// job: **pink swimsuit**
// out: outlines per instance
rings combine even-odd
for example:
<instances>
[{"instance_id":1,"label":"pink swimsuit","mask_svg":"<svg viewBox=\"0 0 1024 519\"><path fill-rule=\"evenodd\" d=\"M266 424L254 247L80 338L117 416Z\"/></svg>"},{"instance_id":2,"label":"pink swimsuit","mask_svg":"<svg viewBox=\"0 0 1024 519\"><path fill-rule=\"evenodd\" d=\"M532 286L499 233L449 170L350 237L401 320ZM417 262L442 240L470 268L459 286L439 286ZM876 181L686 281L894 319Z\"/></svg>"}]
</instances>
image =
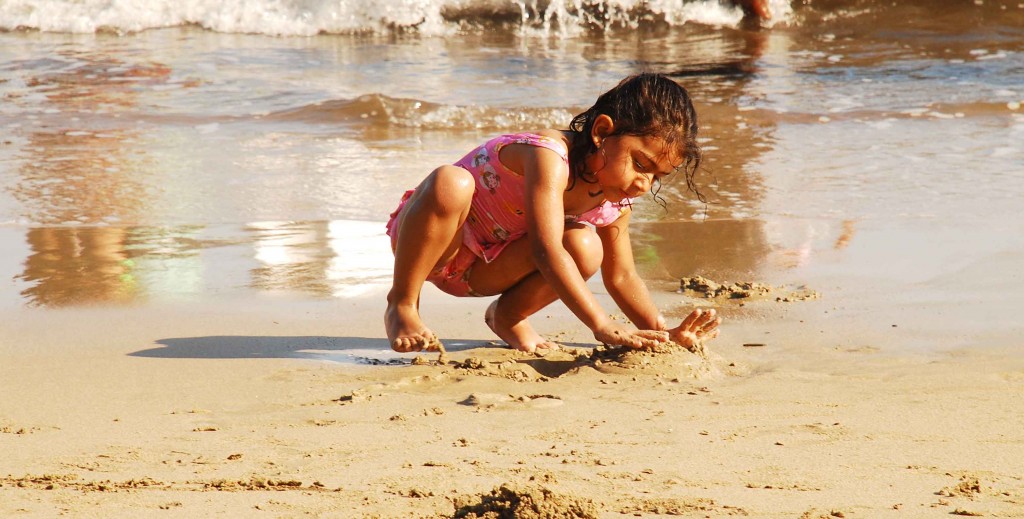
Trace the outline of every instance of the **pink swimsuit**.
<instances>
[{"instance_id":1,"label":"pink swimsuit","mask_svg":"<svg viewBox=\"0 0 1024 519\"><path fill-rule=\"evenodd\" d=\"M454 164L469 171L478 182L467 220L463 228L463 245L453 259L426 278L445 292L458 296L477 296L467 282L472 266L478 258L488 262L493 261L507 245L526 234L525 203L525 180L523 176L505 167L499 160L499 152L505 146L511 144L526 144L546 148L556 152L567 163L569 153L562 142L535 134L521 133L498 136L472 151ZM566 223L587 223L600 227L613 223L632 200L627 199L617 203L607 201L581 215L566 215ZM393 250L397 239L397 217L413 191L405 192L398 208L393 212L387 226L387 234L391 236Z\"/></svg>"}]
</instances>

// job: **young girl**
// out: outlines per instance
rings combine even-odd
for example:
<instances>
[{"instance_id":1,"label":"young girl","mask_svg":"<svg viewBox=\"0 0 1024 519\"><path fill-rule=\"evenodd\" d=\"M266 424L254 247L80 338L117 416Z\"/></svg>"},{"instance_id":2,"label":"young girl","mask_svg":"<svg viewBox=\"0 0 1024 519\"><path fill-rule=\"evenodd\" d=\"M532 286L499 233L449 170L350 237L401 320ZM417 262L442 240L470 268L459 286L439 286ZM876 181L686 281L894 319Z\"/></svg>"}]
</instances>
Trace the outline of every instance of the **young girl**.
<instances>
[{"instance_id":1,"label":"young girl","mask_svg":"<svg viewBox=\"0 0 1024 519\"><path fill-rule=\"evenodd\" d=\"M418 310L421 287L428 279L445 292L458 296L501 295L486 310L485 323L511 347L530 352L558 347L535 332L527 318L559 298L593 333L596 340L613 346L650 347L669 339L686 346L716 337L720 320L713 311L694 310L677 328L668 329L635 268L628 230L632 199L643 195L668 175L683 174L689 187L700 162L695 111L685 89L663 75L641 74L629 77L598 98L591 108L574 118L568 131L549 130L500 136L485 143L454 164L435 169L416 189L406 192L387 225L395 256L394 279L385 316L386 333L394 350L405 352L436 348L437 336L422 322ZM600 269L611 298L638 329L611 320L584 282Z\"/></svg>"}]
</instances>

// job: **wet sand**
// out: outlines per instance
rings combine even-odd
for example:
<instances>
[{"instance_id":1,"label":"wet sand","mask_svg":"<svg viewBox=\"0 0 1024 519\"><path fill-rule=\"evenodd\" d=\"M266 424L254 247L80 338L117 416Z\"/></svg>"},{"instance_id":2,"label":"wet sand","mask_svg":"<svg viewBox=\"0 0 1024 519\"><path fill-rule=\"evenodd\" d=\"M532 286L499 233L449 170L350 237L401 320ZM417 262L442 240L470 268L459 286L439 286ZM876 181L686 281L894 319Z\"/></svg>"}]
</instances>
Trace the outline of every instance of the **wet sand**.
<instances>
[{"instance_id":1,"label":"wet sand","mask_svg":"<svg viewBox=\"0 0 1024 519\"><path fill-rule=\"evenodd\" d=\"M438 366L437 355L389 354L380 324L381 294L331 301L276 299L120 308L6 311L0 338L2 397L0 401L0 515L7 517L256 515L362 517L479 517L519 509L517 517L934 517L951 514L1018 517L1024 514L1024 421L1018 407L1024 392L1024 362L1011 335L977 341L972 347L918 351L903 347L914 334L885 323L892 336L867 342L827 320L828 298L787 303L770 299L714 302L731 318L703 357L680 349L659 354L595 351L591 337L558 305L536 319L539 330L569 346L542 359L497 346L478 317L484 302L449 298L428 289L424 303L426 317L445 339L449 358ZM709 303L690 294L661 292L661 304L680 308Z\"/></svg>"}]
</instances>

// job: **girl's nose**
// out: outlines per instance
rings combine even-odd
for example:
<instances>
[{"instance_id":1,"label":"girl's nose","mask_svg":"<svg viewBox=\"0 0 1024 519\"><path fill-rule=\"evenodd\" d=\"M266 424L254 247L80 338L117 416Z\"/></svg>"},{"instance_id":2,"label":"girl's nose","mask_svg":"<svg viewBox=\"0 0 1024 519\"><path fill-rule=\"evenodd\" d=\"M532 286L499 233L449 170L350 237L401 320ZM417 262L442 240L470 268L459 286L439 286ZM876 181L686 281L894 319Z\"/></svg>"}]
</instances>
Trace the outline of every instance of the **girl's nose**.
<instances>
[{"instance_id":1,"label":"girl's nose","mask_svg":"<svg viewBox=\"0 0 1024 519\"><path fill-rule=\"evenodd\" d=\"M631 196L638 196L647 193L652 188L652 176L642 173L638 173L632 185L633 189L637 191L637 193Z\"/></svg>"}]
</instances>

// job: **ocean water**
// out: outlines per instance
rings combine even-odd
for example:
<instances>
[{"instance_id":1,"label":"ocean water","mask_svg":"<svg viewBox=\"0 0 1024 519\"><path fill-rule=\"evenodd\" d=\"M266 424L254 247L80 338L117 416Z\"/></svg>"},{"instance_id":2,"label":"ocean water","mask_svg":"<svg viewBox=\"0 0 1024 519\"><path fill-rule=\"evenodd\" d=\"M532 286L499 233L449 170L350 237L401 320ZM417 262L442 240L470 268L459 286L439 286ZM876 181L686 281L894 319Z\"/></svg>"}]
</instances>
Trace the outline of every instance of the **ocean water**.
<instances>
[{"instance_id":1,"label":"ocean water","mask_svg":"<svg viewBox=\"0 0 1024 519\"><path fill-rule=\"evenodd\" d=\"M1020 306L1024 181L1024 1L773 1L770 21L743 20L739 8L719 1L563 0L294 0L220 1L0 0L0 306L45 308L243 297L345 298L381 290L389 284L391 255L382 225L401 194L439 164L452 162L481 140L501 132L565 127L573 115L626 75L640 71L665 72L689 89L698 106L705 160L698 182L709 203L700 203L680 180L663 186L664 207L647 198L638 204L634 242L642 271L656 291L670 292L682 275L806 284L846 303L893 298L919 309L953 291L973 304ZM1009 314L975 316L987 325Z\"/></svg>"}]
</instances>

